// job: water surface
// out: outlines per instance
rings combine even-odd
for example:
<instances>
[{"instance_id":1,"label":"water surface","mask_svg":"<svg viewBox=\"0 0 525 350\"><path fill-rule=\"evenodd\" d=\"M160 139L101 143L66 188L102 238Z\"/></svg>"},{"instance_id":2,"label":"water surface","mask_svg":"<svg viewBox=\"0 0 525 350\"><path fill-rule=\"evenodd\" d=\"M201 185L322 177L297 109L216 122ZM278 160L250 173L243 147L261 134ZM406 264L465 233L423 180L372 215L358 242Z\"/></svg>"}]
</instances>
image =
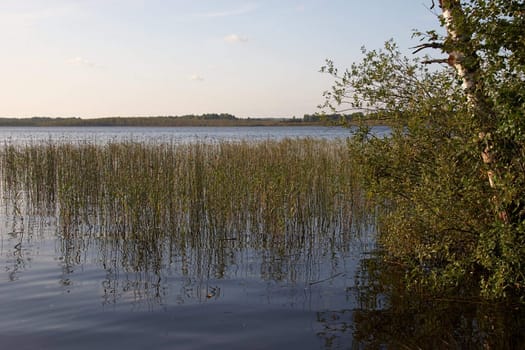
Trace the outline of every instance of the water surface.
<instances>
[{"instance_id":1,"label":"water surface","mask_svg":"<svg viewBox=\"0 0 525 350\"><path fill-rule=\"evenodd\" d=\"M32 182L11 189L1 178L0 237L0 340L2 347L20 349L145 349L265 349L462 348L519 348L524 342L525 317L521 306L429 297L424 293L406 293L401 283L404 271L380 263L374 252L377 247L373 213L352 217L342 207L336 223L322 222L323 216L301 219L309 225L286 225L281 229L262 225L246 227L226 225L217 229L198 223L180 230L138 225L139 232L129 232L105 218L114 218L87 201L78 213L68 214L64 203L57 200L57 193L39 196L39 187L28 196L23 188ZM349 131L342 128L266 128L0 128L0 135L6 143L17 145L46 143L103 144L122 141L181 144L249 140L259 141L309 137L334 140L348 137ZM195 203L198 220L209 222L203 202ZM51 188L77 203L84 199L67 195L67 187ZM256 208L255 214L238 216L254 220L262 211ZM110 196L104 208L112 212ZM191 212L178 218L187 221ZM147 194L135 189L137 197ZM320 191L313 203L320 202ZM389 132L380 128L376 134Z\"/></svg>"},{"instance_id":2,"label":"water surface","mask_svg":"<svg viewBox=\"0 0 525 350\"><path fill-rule=\"evenodd\" d=\"M358 266L364 253L374 248L373 235L324 238L319 247L305 246L287 251L285 245L266 248L229 241L216 243L198 242L192 247L184 247L166 238L153 243L154 253L144 247L141 258L135 249L121 240L93 235L86 232L62 233L54 218L13 217L5 214L1 217L4 223L0 232L0 251L3 274L0 281L0 339L3 345L18 348L33 348L36 344L51 349L67 349L118 348L141 349L149 347L157 349L233 349L256 348L264 349L285 348L320 349L324 348L325 326L319 315L357 307L354 284ZM331 331L330 336L351 338L351 333Z\"/></svg>"},{"instance_id":3,"label":"water surface","mask_svg":"<svg viewBox=\"0 0 525 350\"><path fill-rule=\"evenodd\" d=\"M292 202L269 187L280 185L284 191L301 183L282 183L279 179L283 165L272 154L267 155L268 165L258 159L253 160L276 178L251 176L262 192L282 199L260 197L256 192L239 195L239 200L247 199L245 213L230 198L243 189L234 187L245 180L229 183L238 171L244 172L243 158L234 158L236 148L184 147L193 140L213 145L218 140L232 141L316 137L302 128L291 128L287 134L283 128L227 128L214 135L211 130L185 129L189 136L181 136L173 130L158 129L160 135L149 129L117 128L100 133L69 129L63 133L54 129L24 128L19 131L20 138L9 141L23 151L19 157L5 149L0 216L0 300L0 339L4 345L18 348L81 349L104 348L207 349L284 348L321 349L334 337L343 339L344 347L351 339L351 332L326 330L324 320L332 311L356 308L355 279L361 258L375 248L374 228L352 220L351 211L333 204L347 192L325 197L331 180L320 178L313 182L320 190L301 189L310 196L289 190L301 201ZM168 177L166 165L145 155L172 157L171 146L160 146L165 139L170 144L183 144L181 157L189 157L187 166L176 166L186 158L173 158L174 182L187 175L177 186L188 199L155 202L134 176L147 180L143 184L160 196L163 190L156 185ZM216 159L215 153L243 163L228 173L228 162L216 164L219 174L205 173ZM285 152L295 159L294 142L282 146L267 144L258 151ZM224 203L235 208L225 212L222 204L212 200L206 190L229 194ZM143 144L158 143L159 148L128 143L121 147L113 142L129 140ZM103 177L102 171L126 172L124 180L110 174ZM342 131L327 128L321 138L333 137ZM219 179L231 189L225 192L217 186L211 177ZM316 149L316 142L307 141L297 154L307 151L306 147ZM167 175L160 179L147 178L149 173ZM157 208L164 203L175 208L165 211ZM314 169L302 167L305 174L315 175ZM329 151L320 160L328 161L334 155ZM287 203L297 205L296 209L281 208ZM25 144L38 145L25 153ZM98 162L99 170L86 157ZM73 145L58 148L55 143ZM296 158L294 167L302 168ZM321 170L332 164L316 167Z\"/></svg>"},{"instance_id":4,"label":"water surface","mask_svg":"<svg viewBox=\"0 0 525 350\"><path fill-rule=\"evenodd\" d=\"M71 142L88 142L103 143L121 141L154 142L170 142L179 143L233 141L247 140L258 141L270 139L279 140L286 138L313 137L327 139L345 138L351 136L351 130L343 127L307 126L290 126L270 127L258 126L256 127L0 127L0 140L18 144L52 141ZM383 135L388 133L388 127L379 126L372 129L373 134Z\"/></svg>"}]
</instances>

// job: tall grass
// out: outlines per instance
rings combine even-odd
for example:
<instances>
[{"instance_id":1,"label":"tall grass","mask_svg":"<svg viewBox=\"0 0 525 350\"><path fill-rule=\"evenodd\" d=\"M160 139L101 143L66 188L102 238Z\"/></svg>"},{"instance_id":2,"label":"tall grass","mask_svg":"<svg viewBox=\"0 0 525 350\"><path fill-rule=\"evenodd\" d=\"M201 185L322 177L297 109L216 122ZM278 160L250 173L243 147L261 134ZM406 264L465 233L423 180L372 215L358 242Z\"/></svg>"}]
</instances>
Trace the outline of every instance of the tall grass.
<instances>
[{"instance_id":1,"label":"tall grass","mask_svg":"<svg viewBox=\"0 0 525 350\"><path fill-rule=\"evenodd\" d=\"M49 143L20 146L6 145L0 151L1 175L4 198L27 215L46 215L58 218L60 236L65 241L63 248L67 256L75 256L88 238L102 242L101 259L108 262L117 259L131 270L158 270L167 256L184 255L191 249L197 268L207 269L213 265L214 273L220 275L228 264L226 251L232 252L241 247L267 251L269 261L281 260L293 264L293 255L320 254L319 247L332 246L346 249L348 241L367 216L363 195L357 183L355 165L344 141L326 141L310 139L290 139L281 141L247 142L208 144L158 144L123 142L100 145L88 143ZM83 244L74 240L81 237ZM283 255L292 259L282 260Z\"/></svg>"}]
</instances>

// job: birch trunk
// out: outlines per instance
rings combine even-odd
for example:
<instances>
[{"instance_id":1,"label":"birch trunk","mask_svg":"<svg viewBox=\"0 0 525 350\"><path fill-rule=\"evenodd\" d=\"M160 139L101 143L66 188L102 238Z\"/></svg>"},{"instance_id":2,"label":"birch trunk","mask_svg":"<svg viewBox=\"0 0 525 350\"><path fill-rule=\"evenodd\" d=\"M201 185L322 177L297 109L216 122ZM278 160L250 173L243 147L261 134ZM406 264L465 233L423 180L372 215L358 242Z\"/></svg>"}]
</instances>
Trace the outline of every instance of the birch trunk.
<instances>
[{"instance_id":1,"label":"birch trunk","mask_svg":"<svg viewBox=\"0 0 525 350\"><path fill-rule=\"evenodd\" d=\"M478 136L483 148L481 152L481 159L487 165L488 169L486 174L491 188L495 188L496 184L495 161L492 150L491 133L491 108L487 98L484 94L482 83L479 78L481 69L478 56L475 48L472 44L472 39L473 33L471 28L467 23L467 19L462 7L460 0L439 0L439 3L448 37L445 47L445 52L449 54L448 62L457 72L462 81L462 86L466 94L469 106L472 112L479 121L480 129ZM505 222L509 220L506 212L498 212L499 218Z\"/></svg>"}]
</instances>

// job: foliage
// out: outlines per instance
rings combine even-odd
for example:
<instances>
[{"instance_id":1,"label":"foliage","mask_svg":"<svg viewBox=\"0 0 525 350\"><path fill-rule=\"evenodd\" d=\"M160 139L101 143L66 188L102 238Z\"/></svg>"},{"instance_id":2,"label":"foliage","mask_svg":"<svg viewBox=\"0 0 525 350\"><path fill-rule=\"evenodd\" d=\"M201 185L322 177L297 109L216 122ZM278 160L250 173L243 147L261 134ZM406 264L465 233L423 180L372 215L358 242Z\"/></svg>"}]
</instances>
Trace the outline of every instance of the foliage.
<instances>
[{"instance_id":1,"label":"foliage","mask_svg":"<svg viewBox=\"0 0 525 350\"><path fill-rule=\"evenodd\" d=\"M323 121L328 122L334 124L340 124L344 125L352 123L353 120L359 120L362 116L362 112L355 112L357 113L347 114L334 113L330 114L305 114L302 119L306 122L318 122Z\"/></svg>"},{"instance_id":2,"label":"foliage","mask_svg":"<svg viewBox=\"0 0 525 350\"><path fill-rule=\"evenodd\" d=\"M479 108L470 108L472 101L460 78L452 68L430 66L423 63L439 61L428 58L421 60L404 58L392 41L387 42L383 50L363 51L364 59L341 73L330 60L321 70L335 76L333 89L325 93L325 106L335 110L362 110L369 117L381 116L395 121L391 137L380 139L368 137L365 127L351 143L352 152L362 163L363 179L382 210L381 242L391 258L406 264L408 285L417 288L430 288L435 291L454 291L467 297L473 293L490 298L523 297L525 290L525 158L525 76L524 65L525 59L522 33L524 10L522 1L480 1L461 2L465 20L458 25L465 26L472 39L462 43L438 36L435 32L428 32L423 38L425 47L441 48L446 53L468 44L477 60L469 68L476 67L477 82L475 93ZM490 165L483 161L482 153L489 151L494 160ZM495 185L491 185L487 179L489 170L495 174ZM465 287L475 285L474 291ZM485 136L480 143L481 131Z\"/></svg>"},{"instance_id":3,"label":"foliage","mask_svg":"<svg viewBox=\"0 0 525 350\"><path fill-rule=\"evenodd\" d=\"M336 78L338 82L334 90L327 94L327 103L340 102L333 95L341 96L353 108L363 108L373 115L391 119L394 126L390 137L381 139L368 136L365 128L350 144L352 154L362 166L362 175L368 189L382 209L381 221L382 225L381 243L393 257L411 265L410 280L414 283L428 283L430 275L440 276L439 285L449 287L455 284L459 269L467 275L473 268L471 259L474 248L471 243L483 228L483 223L487 221L485 212L478 215L479 205L471 205L483 200L477 196L485 185L476 166L477 162L472 162L475 147L462 147L468 143L469 135L467 129L459 116L463 113L462 105L452 102L465 99L449 71L432 71L417 59L410 60L402 56L394 43L389 40L383 50L363 51L364 59ZM324 70L333 74L338 73L329 61ZM470 173L462 174L463 169L473 168Z\"/></svg>"},{"instance_id":4,"label":"foliage","mask_svg":"<svg viewBox=\"0 0 525 350\"><path fill-rule=\"evenodd\" d=\"M485 272L481 278L482 292L487 296L504 296L510 292L516 292L522 297L525 288L523 271L525 252L524 222L525 216L525 145L524 141L525 121L525 51L523 31L525 16L525 2L521 0L504 0L486 1L482 0L456 1L440 1L441 9L452 8L452 17L448 24L449 35L442 39L443 51L447 53L460 52L465 62L460 62L471 74L475 83L472 89L466 89L471 98L468 116L473 121L472 133L481 136L478 151L481 155L483 167L491 182L491 187L486 194L491 197L487 204L492 210L492 221L490 226L482 232L477 246L476 259ZM461 36L459 41L449 34L451 29ZM441 23L446 24L444 15Z\"/></svg>"}]
</instances>

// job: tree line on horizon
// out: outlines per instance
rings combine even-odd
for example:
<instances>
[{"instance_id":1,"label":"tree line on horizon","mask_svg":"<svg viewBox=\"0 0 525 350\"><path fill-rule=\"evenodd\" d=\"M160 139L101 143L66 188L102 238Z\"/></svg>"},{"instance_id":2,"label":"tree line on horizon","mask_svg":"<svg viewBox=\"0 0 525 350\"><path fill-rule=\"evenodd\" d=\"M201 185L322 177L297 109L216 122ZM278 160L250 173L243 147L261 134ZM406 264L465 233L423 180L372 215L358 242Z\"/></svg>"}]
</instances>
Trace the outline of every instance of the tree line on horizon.
<instances>
[{"instance_id":1,"label":"tree line on horizon","mask_svg":"<svg viewBox=\"0 0 525 350\"><path fill-rule=\"evenodd\" d=\"M199 115L165 116L133 117L107 117L87 119L76 117L42 117L20 118L0 118L0 126L112 126L214 126L253 125L287 125L293 123L306 123L310 124L314 123L318 124L329 123L334 124L350 122L358 117L362 116L361 112L350 114L341 114L337 113L329 114L305 114L302 119L293 117L291 118L239 118L234 115L226 113L211 113Z\"/></svg>"}]
</instances>

